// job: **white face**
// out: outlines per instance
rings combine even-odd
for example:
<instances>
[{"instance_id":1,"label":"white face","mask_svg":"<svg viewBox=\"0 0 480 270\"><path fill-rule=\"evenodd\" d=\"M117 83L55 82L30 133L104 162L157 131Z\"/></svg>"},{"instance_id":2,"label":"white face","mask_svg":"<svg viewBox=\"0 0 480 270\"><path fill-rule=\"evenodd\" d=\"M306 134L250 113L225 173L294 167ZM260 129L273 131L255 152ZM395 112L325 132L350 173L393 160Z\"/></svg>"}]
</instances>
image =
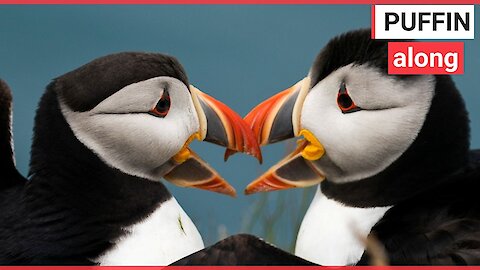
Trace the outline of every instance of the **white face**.
<instances>
[{"instance_id":1,"label":"white face","mask_svg":"<svg viewBox=\"0 0 480 270\"><path fill-rule=\"evenodd\" d=\"M306 97L301 113L300 127L312 132L325 148L325 155L316 162L323 171L329 181L341 183L359 180L372 176L382 171L402 155L416 138L423 124L434 94L434 76L418 76L400 81L381 73L374 68L363 65L354 65L350 64L335 71L312 88ZM343 113L336 101L342 83L344 83L351 99L361 110L348 113Z\"/></svg>"},{"instance_id":2,"label":"white face","mask_svg":"<svg viewBox=\"0 0 480 270\"><path fill-rule=\"evenodd\" d=\"M165 163L173 156L180 151L189 137L199 130L199 120L190 93L184 83L175 78L167 77L157 77L129 85L104 100L91 110L84 112L74 112L60 99L60 106L65 117L76 137L86 146L101 158L105 163L126 173L156 181L160 180L164 173L160 168ZM167 114L163 117L154 116L148 113L164 95L164 91L168 92L171 104Z\"/></svg>"}]
</instances>

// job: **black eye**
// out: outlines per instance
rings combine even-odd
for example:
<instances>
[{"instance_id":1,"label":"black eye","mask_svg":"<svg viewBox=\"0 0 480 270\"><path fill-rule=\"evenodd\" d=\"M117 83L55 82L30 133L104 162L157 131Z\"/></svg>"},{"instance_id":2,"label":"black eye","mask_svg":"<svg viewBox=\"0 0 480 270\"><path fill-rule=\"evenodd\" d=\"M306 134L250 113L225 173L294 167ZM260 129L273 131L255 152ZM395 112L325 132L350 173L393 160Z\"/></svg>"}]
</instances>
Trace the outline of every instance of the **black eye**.
<instances>
[{"instance_id":1,"label":"black eye","mask_svg":"<svg viewBox=\"0 0 480 270\"><path fill-rule=\"evenodd\" d=\"M150 114L154 115L158 117L164 118L168 113L171 105L171 102L169 94L167 90L166 89L163 93L162 97L160 99L157 103L155 107L151 110L150 109Z\"/></svg>"},{"instance_id":2,"label":"black eye","mask_svg":"<svg viewBox=\"0 0 480 270\"><path fill-rule=\"evenodd\" d=\"M343 113L348 113L355 112L361 110L361 108L357 106L351 98L347 91L345 83L342 83L339 91L337 97L337 104L340 109Z\"/></svg>"},{"instance_id":3,"label":"black eye","mask_svg":"<svg viewBox=\"0 0 480 270\"><path fill-rule=\"evenodd\" d=\"M353 106L354 106L354 102L353 101L348 94L344 93L345 94L339 94L337 98L337 102L339 106L342 110L347 110Z\"/></svg>"}]
</instances>

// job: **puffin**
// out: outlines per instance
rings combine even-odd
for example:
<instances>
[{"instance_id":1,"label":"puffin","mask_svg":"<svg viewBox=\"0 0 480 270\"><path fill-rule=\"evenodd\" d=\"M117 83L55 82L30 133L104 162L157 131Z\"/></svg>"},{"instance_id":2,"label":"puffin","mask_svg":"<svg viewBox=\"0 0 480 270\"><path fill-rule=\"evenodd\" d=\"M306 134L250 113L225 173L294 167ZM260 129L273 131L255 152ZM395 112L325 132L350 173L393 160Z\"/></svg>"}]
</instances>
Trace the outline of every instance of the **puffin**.
<instances>
[{"instance_id":1,"label":"puffin","mask_svg":"<svg viewBox=\"0 0 480 270\"><path fill-rule=\"evenodd\" d=\"M29 174L28 180L21 176L15 167L11 128L11 92L5 82L0 82L0 147L1 151L0 206L0 265L166 265L204 248L203 240L192 221L160 180L164 179L179 186L203 189L235 197L235 189L188 146L194 140L205 141L261 158L261 153L253 134L241 117L228 107L190 84L184 69L174 57L158 53L134 52L122 52L101 57L55 79L47 86L36 113Z\"/></svg>"},{"instance_id":2,"label":"puffin","mask_svg":"<svg viewBox=\"0 0 480 270\"><path fill-rule=\"evenodd\" d=\"M297 137L297 148L246 187L245 194L317 186L317 191L301 224L296 240L295 255L317 264L334 266L370 264L373 256L366 251L366 242L375 241L385 252L386 261L392 265L480 265L480 204L477 197L480 186L480 150L470 150L469 116L463 100L451 77L447 75L392 75L388 73L388 40L371 40L370 29L361 29L344 33L330 40L315 59L306 77L258 105L245 118L261 146Z\"/></svg>"}]
</instances>

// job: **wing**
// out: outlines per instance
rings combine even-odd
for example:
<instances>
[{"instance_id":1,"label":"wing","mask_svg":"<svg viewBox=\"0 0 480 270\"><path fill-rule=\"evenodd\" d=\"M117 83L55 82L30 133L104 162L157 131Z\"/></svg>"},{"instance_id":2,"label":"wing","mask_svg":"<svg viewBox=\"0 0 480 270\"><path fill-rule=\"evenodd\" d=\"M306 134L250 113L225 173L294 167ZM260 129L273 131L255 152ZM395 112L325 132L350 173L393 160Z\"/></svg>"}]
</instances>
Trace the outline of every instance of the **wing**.
<instances>
[{"instance_id":1,"label":"wing","mask_svg":"<svg viewBox=\"0 0 480 270\"><path fill-rule=\"evenodd\" d=\"M389 260L389 264L394 265L480 265L480 224L479 220L465 219L448 222L441 225L436 229L426 232L420 233L408 232L387 240L384 244L388 254ZM357 265L367 265L371 262L370 255L365 253Z\"/></svg>"},{"instance_id":2,"label":"wing","mask_svg":"<svg viewBox=\"0 0 480 270\"><path fill-rule=\"evenodd\" d=\"M12 142L11 116L12 102L12 97L11 92L7 84L0 79L0 191L16 185L24 185L27 180L20 175L15 166L14 156Z\"/></svg>"},{"instance_id":3,"label":"wing","mask_svg":"<svg viewBox=\"0 0 480 270\"><path fill-rule=\"evenodd\" d=\"M254 236L246 234L239 234L227 238L213 245L186 257L172 264L173 266L196 265L315 265L310 262L277 248Z\"/></svg>"},{"instance_id":4,"label":"wing","mask_svg":"<svg viewBox=\"0 0 480 270\"><path fill-rule=\"evenodd\" d=\"M424 192L407 202L391 208L380 222L371 231L384 246L392 265L480 265L480 206L478 193L480 189L480 169L479 152L471 151L471 162L462 173L458 174L436 187ZM369 257L365 254L359 264L369 264Z\"/></svg>"}]
</instances>

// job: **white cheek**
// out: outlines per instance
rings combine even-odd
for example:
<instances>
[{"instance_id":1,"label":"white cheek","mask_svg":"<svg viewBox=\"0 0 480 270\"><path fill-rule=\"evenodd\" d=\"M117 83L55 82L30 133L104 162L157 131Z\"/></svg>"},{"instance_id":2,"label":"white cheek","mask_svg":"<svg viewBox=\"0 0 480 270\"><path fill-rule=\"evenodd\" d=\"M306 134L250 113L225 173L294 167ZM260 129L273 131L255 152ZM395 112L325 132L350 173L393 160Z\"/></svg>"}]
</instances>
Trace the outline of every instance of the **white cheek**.
<instances>
[{"instance_id":1,"label":"white cheek","mask_svg":"<svg viewBox=\"0 0 480 270\"><path fill-rule=\"evenodd\" d=\"M199 130L199 121L189 92L186 86L177 79L169 77L158 77L129 85L123 88L103 101L90 111L84 112L73 112L59 99L62 112L75 135L82 143L96 154L107 164L128 174L158 181L164 175L157 175L163 172L157 169L180 151L189 137ZM168 89L171 100L171 107L166 117L162 118L153 116L146 113L157 103L164 89Z\"/></svg>"},{"instance_id":2,"label":"white cheek","mask_svg":"<svg viewBox=\"0 0 480 270\"><path fill-rule=\"evenodd\" d=\"M163 164L180 151L187 139L199 128L194 114L184 113L180 110L172 110L164 119L145 114L103 114L91 115L87 112L80 113L70 111L63 106L64 114L76 137L85 145L100 157L105 163L126 173L158 181L163 175L155 175L155 169Z\"/></svg>"},{"instance_id":3,"label":"white cheek","mask_svg":"<svg viewBox=\"0 0 480 270\"><path fill-rule=\"evenodd\" d=\"M363 104L383 104L387 107L391 106L387 101L392 100L393 104L405 103L404 106L381 110L366 110L345 114L341 112L336 103L338 88L345 75L345 70L340 70L337 74L333 74L315 86L308 95L303 106L301 117L301 125L312 132L325 147L326 155L335 166L321 159L318 162L327 175L328 179L335 182L348 182L372 176L383 170L402 155L416 138L422 126L429 108L433 92L433 83L428 79L420 83L420 89L408 89L400 84L392 87L397 89L384 90L386 83L379 82L369 84L371 88L362 91L352 92L357 97L363 96ZM375 93L375 97L368 96L368 93ZM364 80L373 80L364 76ZM375 80L381 81L382 77ZM409 97L409 92L414 94ZM367 103L369 97L371 102ZM379 87L384 89L375 89Z\"/></svg>"}]
</instances>

